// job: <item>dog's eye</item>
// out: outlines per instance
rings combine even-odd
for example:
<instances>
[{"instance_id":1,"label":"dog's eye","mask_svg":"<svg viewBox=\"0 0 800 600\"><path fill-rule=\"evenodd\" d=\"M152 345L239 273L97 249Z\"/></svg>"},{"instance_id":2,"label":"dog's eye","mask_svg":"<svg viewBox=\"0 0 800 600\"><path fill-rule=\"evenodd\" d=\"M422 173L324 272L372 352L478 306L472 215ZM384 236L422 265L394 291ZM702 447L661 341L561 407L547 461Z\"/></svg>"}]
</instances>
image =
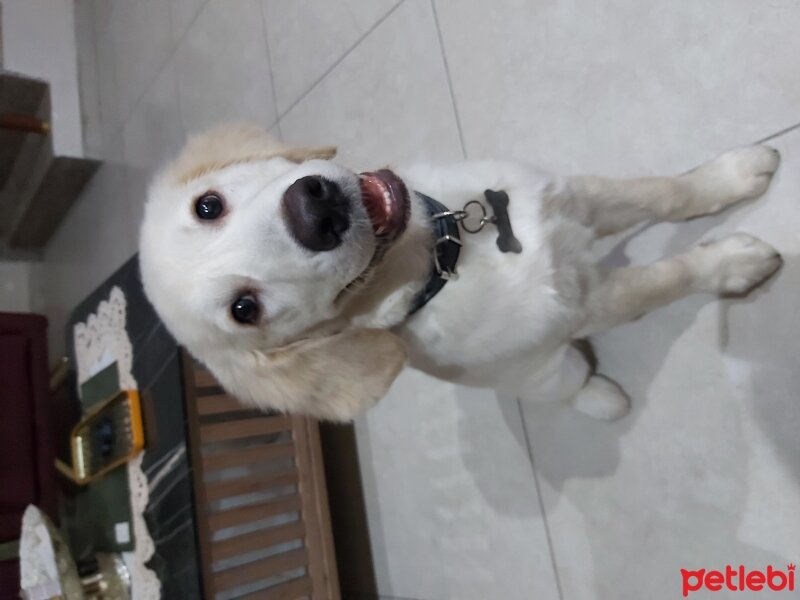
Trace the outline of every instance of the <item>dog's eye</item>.
<instances>
[{"instance_id":1,"label":"dog's eye","mask_svg":"<svg viewBox=\"0 0 800 600\"><path fill-rule=\"evenodd\" d=\"M202 220L214 220L218 218L222 215L224 208L223 200L217 193L206 193L195 201L195 211L198 217Z\"/></svg>"},{"instance_id":2,"label":"dog's eye","mask_svg":"<svg viewBox=\"0 0 800 600\"><path fill-rule=\"evenodd\" d=\"M234 320L242 324L253 324L257 322L260 312L260 308L257 299L251 294L247 294L237 299L231 306L231 314Z\"/></svg>"}]
</instances>

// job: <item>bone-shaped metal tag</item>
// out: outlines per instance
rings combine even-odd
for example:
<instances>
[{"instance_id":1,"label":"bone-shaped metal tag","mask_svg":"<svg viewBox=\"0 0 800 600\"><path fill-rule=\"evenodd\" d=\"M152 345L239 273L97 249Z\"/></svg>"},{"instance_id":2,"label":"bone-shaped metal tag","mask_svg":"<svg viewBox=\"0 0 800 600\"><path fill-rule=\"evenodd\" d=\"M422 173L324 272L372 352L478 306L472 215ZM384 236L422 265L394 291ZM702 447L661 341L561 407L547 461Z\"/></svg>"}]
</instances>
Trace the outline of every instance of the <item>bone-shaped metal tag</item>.
<instances>
[{"instance_id":1,"label":"bone-shaped metal tag","mask_svg":"<svg viewBox=\"0 0 800 600\"><path fill-rule=\"evenodd\" d=\"M487 189L484 193L486 199L492 208L494 215L492 222L497 226L499 235L496 241L497 245L501 252L505 253L510 252L517 253L521 253L522 249L520 241L514 236L508 213L509 197L504 191L495 191Z\"/></svg>"}]
</instances>

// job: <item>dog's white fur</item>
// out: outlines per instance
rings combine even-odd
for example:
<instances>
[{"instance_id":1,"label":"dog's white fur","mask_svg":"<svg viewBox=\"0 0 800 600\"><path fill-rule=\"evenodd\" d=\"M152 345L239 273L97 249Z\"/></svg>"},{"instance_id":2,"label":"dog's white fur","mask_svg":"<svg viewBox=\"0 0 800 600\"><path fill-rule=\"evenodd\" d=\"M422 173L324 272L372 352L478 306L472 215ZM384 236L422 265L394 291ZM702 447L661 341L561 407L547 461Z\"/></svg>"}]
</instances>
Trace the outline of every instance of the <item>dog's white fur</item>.
<instances>
[{"instance_id":1,"label":"dog's white fur","mask_svg":"<svg viewBox=\"0 0 800 600\"><path fill-rule=\"evenodd\" d=\"M489 227L477 235L464 235L457 282L451 282L422 310L408 318L410 303L431 274L433 237L426 212L413 193L409 225L362 285L347 287L370 265L377 243L359 192L358 175L329 161L334 149L289 149L256 129L234 125L193 138L176 161L160 174L151 187L141 232L140 263L145 291L172 334L208 367L228 390L248 404L335 420L348 420L381 399L406 362L437 377L470 385L503 388L526 397L570 401L581 411L600 418L615 418L627 413L629 401L617 384L593 372L572 341L628 321L690 293L743 294L776 272L782 261L774 248L742 232L647 266L600 271L592 242L647 220L677 221L720 211L735 203L763 194L780 162L777 152L763 145L733 150L682 176L616 180L593 177L557 177L522 163L488 161L395 170L409 188L429 195L455 210L487 189L506 190L512 226L524 249L521 254L501 253L495 245L496 231ZM340 246L330 252L312 253L298 245L288 231L280 208L284 191L296 180L312 173L334 180L353 200L352 224ZM242 326L231 319L229 306L242 289L257 290L265 314L258 326ZM194 215L194 200L209 189L224 195L228 212L220 222L200 222Z\"/></svg>"}]
</instances>

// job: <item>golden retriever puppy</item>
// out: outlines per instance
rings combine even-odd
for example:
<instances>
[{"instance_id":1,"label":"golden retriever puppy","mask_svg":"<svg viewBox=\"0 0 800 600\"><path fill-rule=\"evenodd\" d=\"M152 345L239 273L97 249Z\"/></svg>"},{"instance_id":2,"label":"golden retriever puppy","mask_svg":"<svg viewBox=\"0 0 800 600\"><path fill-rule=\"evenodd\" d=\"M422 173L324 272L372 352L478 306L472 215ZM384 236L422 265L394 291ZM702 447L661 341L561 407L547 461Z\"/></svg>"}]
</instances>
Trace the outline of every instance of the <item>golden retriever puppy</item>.
<instances>
[{"instance_id":1,"label":"golden retriever puppy","mask_svg":"<svg viewBox=\"0 0 800 600\"><path fill-rule=\"evenodd\" d=\"M159 174L150 188L140 239L140 263L145 292L171 333L210 369L231 394L251 405L334 420L348 420L381 398L406 363L439 377L463 384L499 388L530 398L572 402L582 412L603 419L617 418L628 412L629 400L616 383L592 371L572 342L634 318L691 293L738 294L747 292L778 270L782 259L772 247L742 232L649 265L600 270L592 242L648 220L678 221L712 213L765 192L780 161L777 151L762 145L733 150L681 176L615 180L596 177L559 177L520 162L474 161L443 167L428 165L358 174L333 162L334 148L291 148L278 142L256 127L228 126L192 138L178 157Z\"/></svg>"}]
</instances>

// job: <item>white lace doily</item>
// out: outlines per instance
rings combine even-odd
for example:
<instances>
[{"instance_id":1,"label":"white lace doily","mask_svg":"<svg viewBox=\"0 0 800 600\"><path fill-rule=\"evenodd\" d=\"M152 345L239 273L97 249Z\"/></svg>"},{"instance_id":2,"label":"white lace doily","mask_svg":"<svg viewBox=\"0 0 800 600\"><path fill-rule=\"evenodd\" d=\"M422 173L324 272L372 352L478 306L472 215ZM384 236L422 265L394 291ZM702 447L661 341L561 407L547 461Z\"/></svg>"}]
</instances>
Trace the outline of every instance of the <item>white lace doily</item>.
<instances>
[{"instance_id":1,"label":"white lace doily","mask_svg":"<svg viewBox=\"0 0 800 600\"><path fill-rule=\"evenodd\" d=\"M78 382L80 386L103 369L116 362L120 389L139 389L132 373L132 345L126 331L126 299L121 289L115 286L111 291L108 300L100 303L95 314L90 314L85 323L76 323L74 327L74 340ZM159 600L161 596L161 586L155 572L144 566L154 553L155 547L143 516L148 502L149 494L147 479L141 468L144 452L127 464L135 547L134 552L124 553L123 557L131 575L132 600Z\"/></svg>"},{"instance_id":2,"label":"white lace doily","mask_svg":"<svg viewBox=\"0 0 800 600\"><path fill-rule=\"evenodd\" d=\"M70 600L82 600L84 596L76 566L58 531L47 516L34 506L29 504L24 514L22 521L19 552L20 568L20 588L26 592L26 599L41 600L58 596Z\"/></svg>"}]
</instances>

